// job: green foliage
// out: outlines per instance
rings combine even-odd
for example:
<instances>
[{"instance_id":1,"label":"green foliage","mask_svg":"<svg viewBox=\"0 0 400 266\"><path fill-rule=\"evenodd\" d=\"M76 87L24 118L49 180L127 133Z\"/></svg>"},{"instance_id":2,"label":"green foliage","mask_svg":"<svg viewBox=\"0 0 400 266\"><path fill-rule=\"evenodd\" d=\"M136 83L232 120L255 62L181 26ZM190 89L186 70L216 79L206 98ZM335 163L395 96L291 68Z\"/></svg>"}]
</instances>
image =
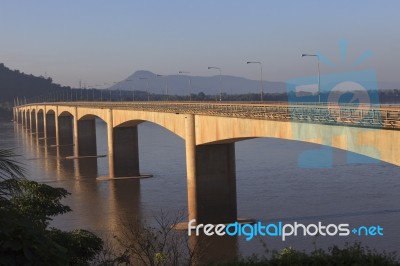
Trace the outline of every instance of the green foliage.
<instances>
[{"instance_id":1,"label":"green foliage","mask_svg":"<svg viewBox=\"0 0 400 266\"><path fill-rule=\"evenodd\" d=\"M396 257L395 253L388 253L384 252L380 253L367 247L363 247L360 243L356 243L352 244L347 244L343 249L336 246L331 247L328 251L318 249L309 254L303 251L298 251L291 248L286 248L279 251L273 251L271 258L252 256L238 261L221 264L218 265L240 265L251 266L260 265L271 266L302 265L317 266L321 265L328 266L342 265L363 266L383 266L400 265L400 264Z\"/></svg>"},{"instance_id":2,"label":"green foliage","mask_svg":"<svg viewBox=\"0 0 400 266\"><path fill-rule=\"evenodd\" d=\"M51 239L60 245L66 248L66 254L69 259L69 263L73 265L84 265L95 258L95 257L103 248L103 241L98 237L94 234L88 231L84 230L74 230L69 232L65 232L57 229L52 229L50 232Z\"/></svg>"},{"instance_id":3,"label":"green foliage","mask_svg":"<svg viewBox=\"0 0 400 266\"><path fill-rule=\"evenodd\" d=\"M34 225L46 228L52 217L72 211L69 207L62 204L60 200L70 194L65 189L61 188L54 188L45 184L40 184L36 182L24 179L18 182L20 190L21 191L18 195L11 198L10 202L13 208L26 217L31 220Z\"/></svg>"},{"instance_id":4,"label":"green foliage","mask_svg":"<svg viewBox=\"0 0 400 266\"><path fill-rule=\"evenodd\" d=\"M8 206L0 206L0 265L66 265L68 261L66 249L51 239L46 230L39 230L32 225L31 221L22 214L8 205Z\"/></svg>"},{"instance_id":5,"label":"green foliage","mask_svg":"<svg viewBox=\"0 0 400 266\"><path fill-rule=\"evenodd\" d=\"M19 188L16 182L16 180L23 178L24 172L23 168L14 160L15 155L11 149L0 149L0 204L7 200L14 193L18 192Z\"/></svg>"},{"instance_id":6,"label":"green foliage","mask_svg":"<svg viewBox=\"0 0 400 266\"><path fill-rule=\"evenodd\" d=\"M65 189L52 187L45 184L41 184L23 178L23 169L13 158L12 151L0 149L0 187L1 191L0 198L0 265L87 265L103 248L103 241L94 234L84 230L76 230L67 232L47 227L52 217L71 211L69 207L62 204L61 200L70 194Z\"/></svg>"}]
</instances>

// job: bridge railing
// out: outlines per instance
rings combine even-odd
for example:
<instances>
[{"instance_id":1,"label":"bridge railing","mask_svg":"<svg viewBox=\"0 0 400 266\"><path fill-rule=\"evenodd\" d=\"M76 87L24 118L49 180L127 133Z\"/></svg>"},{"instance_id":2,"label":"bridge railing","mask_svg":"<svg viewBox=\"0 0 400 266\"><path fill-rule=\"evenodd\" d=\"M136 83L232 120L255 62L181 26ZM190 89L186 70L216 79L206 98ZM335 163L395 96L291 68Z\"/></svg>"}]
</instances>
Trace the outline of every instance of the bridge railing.
<instances>
[{"instance_id":1,"label":"bridge railing","mask_svg":"<svg viewBox=\"0 0 400 266\"><path fill-rule=\"evenodd\" d=\"M179 113L189 113L203 115L234 117L257 119L325 124L388 129L400 129L400 106L391 104L374 105L362 104L355 104L313 103L290 103L290 105L286 102L245 103L231 102L161 102L156 102L57 102L56 105L77 106L95 108L129 109L143 111ZM41 103L51 105L55 103Z\"/></svg>"}]
</instances>

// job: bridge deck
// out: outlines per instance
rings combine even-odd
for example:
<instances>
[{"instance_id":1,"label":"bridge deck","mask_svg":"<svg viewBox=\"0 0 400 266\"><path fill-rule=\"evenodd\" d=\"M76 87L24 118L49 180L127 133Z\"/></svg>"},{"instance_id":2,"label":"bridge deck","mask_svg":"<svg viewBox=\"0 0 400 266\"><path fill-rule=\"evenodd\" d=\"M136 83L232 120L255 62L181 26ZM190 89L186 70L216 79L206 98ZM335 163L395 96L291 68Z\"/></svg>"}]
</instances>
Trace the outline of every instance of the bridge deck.
<instances>
[{"instance_id":1,"label":"bridge deck","mask_svg":"<svg viewBox=\"0 0 400 266\"><path fill-rule=\"evenodd\" d=\"M341 105L329 103L314 104L312 103L290 103L286 102L270 103L216 102L115 102L55 102L53 103L37 103L37 105L55 105L76 106L94 108L103 108L126 109L145 111L179 113L186 113L206 115L268 120L289 121L349 126L398 130L400 129L400 105L385 104L379 105L357 104L345 104Z\"/></svg>"}]
</instances>

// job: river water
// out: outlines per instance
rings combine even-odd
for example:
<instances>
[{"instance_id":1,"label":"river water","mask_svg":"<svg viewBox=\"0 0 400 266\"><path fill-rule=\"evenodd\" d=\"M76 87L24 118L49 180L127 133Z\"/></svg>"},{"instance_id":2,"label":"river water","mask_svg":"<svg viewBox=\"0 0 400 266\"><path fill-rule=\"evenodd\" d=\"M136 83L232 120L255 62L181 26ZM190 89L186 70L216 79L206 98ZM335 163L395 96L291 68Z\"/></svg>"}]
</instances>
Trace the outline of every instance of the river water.
<instances>
[{"instance_id":1,"label":"river water","mask_svg":"<svg viewBox=\"0 0 400 266\"><path fill-rule=\"evenodd\" d=\"M400 168L383 162L349 164L346 160L348 152L333 149L333 164L332 168L310 169L299 167L298 158L305 150L318 149L318 145L273 139L254 139L236 142L237 196L239 217L253 218L264 223L280 221L290 223L297 222L306 224L322 222L326 224L348 223L352 227L378 225L384 228L384 236L367 236L327 237L293 236L284 241L277 237L263 237L268 249L279 249L289 246L302 250L313 250L315 246L325 248L334 244L341 246L346 242L360 241L364 245L380 250L400 251ZM138 180L96 181L96 177L108 175L108 163L106 157L95 160L79 160L57 159L56 148L43 146L43 141L28 133L25 129L10 122L0 124L0 147L5 148L15 148L19 160L25 165L30 179L66 189L72 194L65 201L74 211L55 218L51 225L66 230L80 228L87 229L102 235L113 235L119 228L122 219L127 216L138 216L147 221L151 221L160 211L173 212L187 210L187 197L185 167L185 150L184 141L165 129L150 123L144 123L139 126L139 147L141 172L153 174L154 178ZM258 240L247 241L242 237L213 237L208 240L220 256L246 255L263 252L262 246ZM96 121L97 147L99 155L107 153L106 125L100 121ZM67 155L72 147L64 147L60 155Z\"/></svg>"}]
</instances>

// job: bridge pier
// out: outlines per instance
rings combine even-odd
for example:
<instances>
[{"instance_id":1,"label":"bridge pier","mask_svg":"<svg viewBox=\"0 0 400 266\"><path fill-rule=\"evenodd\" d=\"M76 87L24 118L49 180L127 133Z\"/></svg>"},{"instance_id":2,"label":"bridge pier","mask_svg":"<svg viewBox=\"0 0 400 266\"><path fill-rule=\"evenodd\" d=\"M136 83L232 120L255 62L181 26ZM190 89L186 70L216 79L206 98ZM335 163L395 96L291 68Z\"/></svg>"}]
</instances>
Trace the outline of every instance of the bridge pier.
<instances>
[{"instance_id":1,"label":"bridge pier","mask_svg":"<svg viewBox=\"0 0 400 266\"><path fill-rule=\"evenodd\" d=\"M58 137L58 140L56 145L72 145L73 143L73 129L72 116L60 116L57 118L56 127L56 133Z\"/></svg>"},{"instance_id":2,"label":"bridge pier","mask_svg":"<svg viewBox=\"0 0 400 266\"><path fill-rule=\"evenodd\" d=\"M19 117L19 121L18 121L22 126L23 128L24 122L24 113L22 110L18 112Z\"/></svg>"},{"instance_id":3,"label":"bridge pier","mask_svg":"<svg viewBox=\"0 0 400 266\"><path fill-rule=\"evenodd\" d=\"M27 111L24 111L22 118L22 124L27 130L28 126Z\"/></svg>"},{"instance_id":4,"label":"bridge pier","mask_svg":"<svg viewBox=\"0 0 400 266\"><path fill-rule=\"evenodd\" d=\"M196 147L196 167L197 171L196 175L197 191L197 208L198 222L217 223L224 223L235 222L237 218L236 185L235 149L235 143L227 144L200 145Z\"/></svg>"},{"instance_id":5,"label":"bridge pier","mask_svg":"<svg viewBox=\"0 0 400 266\"><path fill-rule=\"evenodd\" d=\"M117 127L113 129L113 163L112 167L114 168L114 177L136 177L140 176L139 163L139 157L138 134L138 129L137 125L132 127Z\"/></svg>"},{"instance_id":6,"label":"bridge pier","mask_svg":"<svg viewBox=\"0 0 400 266\"><path fill-rule=\"evenodd\" d=\"M43 112L37 112L36 119L36 128L37 138L42 137L43 137L44 131L44 116Z\"/></svg>"},{"instance_id":7,"label":"bridge pier","mask_svg":"<svg viewBox=\"0 0 400 266\"><path fill-rule=\"evenodd\" d=\"M56 129L55 125L56 121L56 118L54 113L49 113L44 116L45 132L46 143L49 144L55 144L54 138L55 139L56 137Z\"/></svg>"},{"instance_id":8,"label":"bridge pier","mask_svg":"<svg viewBox=\"0 0 400 266\"><path fill-rule=\"evenodd\" d=\"M29 130L30 130L30 120L31 120L30 116L30 112L28 109L25 113L26 128Z\"/></svg>"},{"instance_id":9,"label":"bridge pier","mask_svg":"<svg viewBox=\"0 0 400 266\"><path fill-rule=\"evenodd\" d=\"M36 121L35 117L36 119L35 111L32 111L31 109L30 116L30 131L31 133L35 133L36 132L35 128L36 130Z\"/></svg>"},{"instance_id":10,"label":"bridge pier","mask_svg":"<svg viewBox=\"0 0 400 266\"><path fill-rule=\"evenodd\" d=\"M189 220L196 219L196 223L228 223L235 222L237 218L236 185L235 150L234 143L222 144L195 145L195 120L194 115L186 115L186 154L187 172Z\"/></svg>"},{"instance_id":11,"label":"bridge pier","mask_svg":"<svg viewBox=\"0 0 400 266\"><path fill-rule=\"evenodd\" d=\"M96 130L95 119L90 119L88 120L78 120L77 125L77 144L75 141L75 149L77 150L77 154L75 154L76 157L87 156L97 156L96 134Z\"/></svg>"}]
</instances>

